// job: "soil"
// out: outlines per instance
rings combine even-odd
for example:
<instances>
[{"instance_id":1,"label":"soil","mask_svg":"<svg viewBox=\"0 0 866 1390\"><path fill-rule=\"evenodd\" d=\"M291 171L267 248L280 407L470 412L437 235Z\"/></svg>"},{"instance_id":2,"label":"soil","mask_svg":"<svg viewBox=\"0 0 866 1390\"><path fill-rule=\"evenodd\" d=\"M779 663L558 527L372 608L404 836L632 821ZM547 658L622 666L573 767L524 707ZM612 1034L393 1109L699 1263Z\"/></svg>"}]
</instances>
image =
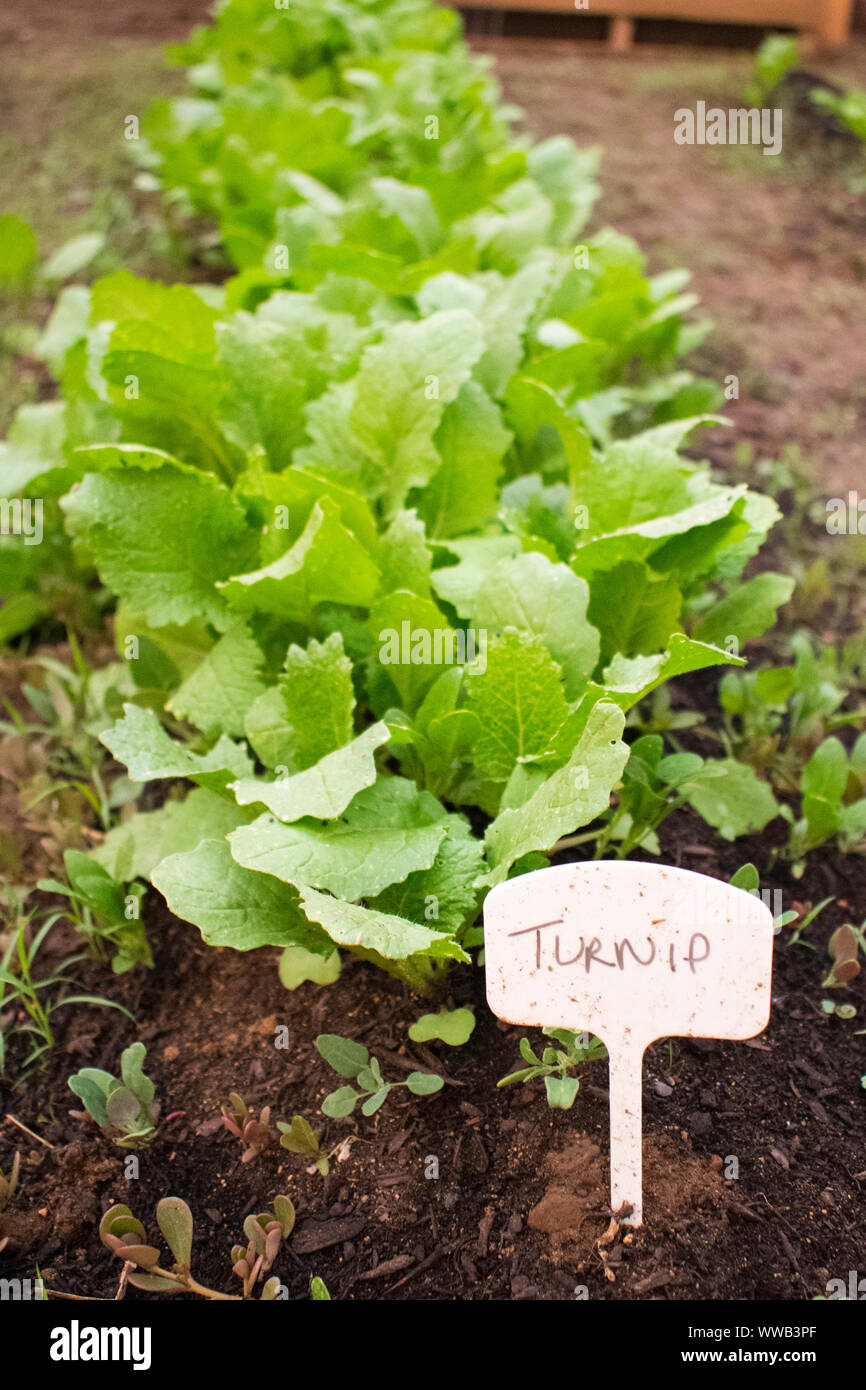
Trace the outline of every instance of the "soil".
<instances>
[{"instance_id":1,"label":"soil","mask_svg":"<svg viewBox=\"0 0 866 1390\"><path fill-rule=\"evenodd\" d=\"M866 1046L856 1030L866 1008L866 975L835 996L858 1005L858 1021L829 1017L821 1008L828 936L841 921L866 918L866 860L814 853L799 885L776 863L773 834L728 846L691 815L678 812L662 829L664 860L726 879L747 859L758 865L763 888L781 889L784 906L836 896L807 934L814 950L777 941L772 1022L765 1034L745 1045L681 1038L652 1045L645 1058L646 1221L636 1232L613 1220L608 1204L606 1063L586 1064L572 1112L550 1111L540 1084L496 1090L496 1081L516 1067L522 1030L497 1022L484 1006L482 970L454 974L453 1002L476 1010L477 1028L465 1048L411 1046L406 1030L423 1009L395 982L349 958L336 985L286 992L278 982L275 952L236 953L204 947L195 929L172 918L152 891L144 909L156 967L117 978L87 962L77 969L83 986L125 1004L137 1022L95 1007L69 1010L45 1069L0 1097L0 1168L7 1173L16 1148L23 1155L19 1194L0 1219L2 1277L32 1277L37 1266L49 1288L93 1298L114 1298L121 1266L97 1240L99 1215L113 1202L127 1202L155 1235L154 1206L167 1193L185 1197L196 1214L195 1274L203 1283L230 1290L230 1247L240 1238L244 1218L286 1191L297 1206L298 1223L275 1268L293 1297L304 1298L315 1273L338 1299L812 1299L834 1278L863 1267L866 1208ZM866 206L838 172L805 176L796 160L774 172L771 161L672 146L672 109L709 95L736 105L747 61L639 49L625 59L554 41L476 39L493 53L508 97L523 104L536 134L565 132L606 146L600 218L637 237L653 270L688 264L705 308L720 322L700 365L720 379L732 371L741 377L741 399L728 410L737 428L713 449L721 464L744 439L772 458L795 440L828 491L858 486L866 459L861 362L866 354ZM49 73L85 46L144 44L181 36L207 8L199 3L22 3L0 22L7 57L40 54ZM116 1069L120 1050L136 1037L144 1041L165 1118L155 1144L136 1153L138 1173L77 1109L65 1079L82 1064ZM326 1120L318 1113L323 1096L338 1083L313 1047L318 1032L347 1034L370 1045L390 1079L433 1066L447 1075L443 1092L426 1100L396 1090L375 1117ZM246 1166L219 1116L232 1090L281 1119L305 1114L329 1151L343 1144L326 1179L274 1145ZM50 837L23 826L9 776L0 781L0 817L23 848L18 873L31 882L58 851ZM863 43L824 72L863 78ZM697 681L691 700L713 688ZM274 1046L285 1026L290 1046Z\"/></svg>"}]
</instances>

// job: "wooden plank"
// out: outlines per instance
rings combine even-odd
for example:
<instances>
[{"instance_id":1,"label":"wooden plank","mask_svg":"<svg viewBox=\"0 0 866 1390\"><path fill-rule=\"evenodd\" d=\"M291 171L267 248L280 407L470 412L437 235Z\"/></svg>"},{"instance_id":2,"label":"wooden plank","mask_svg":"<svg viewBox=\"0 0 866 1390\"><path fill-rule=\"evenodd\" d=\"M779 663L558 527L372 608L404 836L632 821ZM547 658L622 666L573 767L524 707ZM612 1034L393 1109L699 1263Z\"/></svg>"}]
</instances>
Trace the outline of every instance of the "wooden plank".
<instances>
[{"instance_id":1,"label":"wooden plank","mask_svg":"<svg viewBox=\"0 0 866 1390\"><path fill-rule=\"evenodd\" d=\"M594 0L585 8L575 4L575 0L465 0L462 7L470 9L486 8L556 13L563 12L585 14L590 17L621 16L636 18L677 19L695 21L743 23L763 26L776 24L788 27L824 28L823 11L849 11L847 20L834 19L834 30L842 30L850 20L851 0L728 0Z\"/></svg>"},{"instance_id":2,"label":"wooden plank","mask_svg":"<svg viewBox=\"0 0 866 1390\"><path fill-rule=\"evenodd\" d=\"M852 22L853 0L591 0L587 7L574 0L464 0L462 8L528 12L585 14L591 17L610 17L624 22L612 26L611 45L621 51L630 45L633 35L633 23L636 19L647 18L723 23L738 23L769 27L779 26L799 29L816 43L828 46L842 46L849 40Z\"/></svg>"},{"instance_id":3,"label":"wooden plank","mask_svg":"<svg viewBox=\"0 0 866 1390\"><path fill-rule=\"evenodd\" d=\"M853 14L853 0L826 0L823 7L824 13L823 22L819 31L819 37L822 42L830 46L841 46L847 43L850 36Z\"/></svg>"},{"instance_id":4,"label":"wooden plank","mask_svg":"<svg viewBox=\"0 0 866 1390\"><path fill-rule=\"evenodd\" d=\"M611 51L620 53L628 51L632 46L634 38L635 22L633 18L626 16L619 15L614 17L611 22L609 38L609 44Z\"/></svg>"}]
</instances>

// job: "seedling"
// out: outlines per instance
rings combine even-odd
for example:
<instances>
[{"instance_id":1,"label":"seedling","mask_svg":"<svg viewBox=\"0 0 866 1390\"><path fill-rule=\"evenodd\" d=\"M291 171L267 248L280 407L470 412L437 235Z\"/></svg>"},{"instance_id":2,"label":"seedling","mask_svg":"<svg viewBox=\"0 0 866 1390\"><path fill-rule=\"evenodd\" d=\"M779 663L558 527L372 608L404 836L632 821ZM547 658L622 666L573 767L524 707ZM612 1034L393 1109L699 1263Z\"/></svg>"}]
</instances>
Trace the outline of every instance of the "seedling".
<instances>
[{"instance_id":1,"label":"seedling","mask_svg":"<svg viewBox=\"0 0 866 1390\"><path fill-rule=\"evenodd\" d=\"M863 927L859 931L850 924L843 924L833 933L828 944L828 951L833 963L826 977L822 983L822 988L833 988L844 987L860 974L861 966L858 957L862 939ZM834 1011L838 1013L838 1009L834 1007Z\"/></svg>"},{"instance_id":2,"label":"seedling","mask_svg":"<svg viewBox=\"0 0 866 1390\"><path fill-rule=\"evenodd\" d=\"M285 1196L278 1196L273 1202L273 1211L247 1216L244 1225L244 1232L248 1240L246 1248L239 1245L232 1248L232 1272L243 1280L243 1298L248 1299L258 1280L271 1269L284 1239L290 1235L295 1223L295 1209L289 1198ZM279 1279L272 1278L267 1281L262 1290L261 1299L267 1301L274 1299L279 1289Z\"/></svg>"},{"instance_id":3,"label":"seedling","mask_svg":"<svg viewBox=\"0 0 866 1390\"><path fill-rule=\"evenodd\" d=\"M117 974L125 973L139 963L152 966L153 960L140 913L140 903L145 890L141 883L127 885L127 891L91 856L76 850L67 850L63 857L69 881L68 885L54 879L40 880L38 886L42 891L59 894L69 900L68 916L78 931L85 935L96 958L105 961L111 958L112 971Z\"/></svg>"},{"instance_id":4,"label":"seedling","mask_svg":"<svg viewBox=\"0 0 866 1390\"><path fill-rule=\"evenodd\" d=\"M87 1111L107 1136L120 1146L128 1148L141 1147L151 1142L155 1135L161 1105L155 1101L155 1085L142 1071L146 1050L144 1044L136 1041L121 1054L121 1080L98 1068L85 1068L68 1079L69 1088L84 1102Z\"/></svg>"},{"instance_id":5,"label":"seedling","mask_svg":"<svg viewBox=\"0 0 866 1390\"><path fill-rule=\"evenodd\" d=\"M243 1147L241 1161L246 1164L257 1157L271 1142L274 1136L270 1123L271 1107L263 1107L257 1118L255 1113L237 1093L231 1093L229 1099L231 1108L222 1107L222 1118L225 1128L240 1141Z\"/></svg>"},{"instance_id":6,"label":"seedling","mask_svg":"<svg viewBox=\"0 0 866 1390\"><path fill-rule=\"evenodd\" d=\"M437 1093L444 1085L443 1077L435 1074L417 1071L410 1073L405 1082L389 1082L383 1078L379 1062L362 1044L338 1035L325 1034L316 1037L316 1047L322 1057L340 1076L354 1079L360 1089L348 1085L339 1088L325 1097L321 1107L324 1114L331 1118L343 1118L353 1113L358 1102L362 1100L361 1111L366 1116L371 1116L381 1107L393 1089L404 1086L414 1095L422 1096Z\"/></svg>"},{"instance_id":7,"label":"seedling","mask_svg":"<svg viewBox=\"0 0 866 1390\"><path fill-rule=\"evenodd\" d=\"M778 936L782 929L797 921L798 924L785 945L789 946L799 944L809 949L816 949L810 943L801 940L801 936L817 917L834 899L831 895L801 915L803 911L801 905L774 915L774 934ZM737 887L755 897L761 897L758 869L753 864L749 863L742 866L733 876L730 881L732 886Z\"/></svg>"},{"instance_id":8,"label":"seedling","mask_svg":"<svg viewBox=\"0 0 866 1390\"><path fill-rule=\"evenodd\" d=\"M312 1301L331 1301L331 1296L324 1282L320 1277L314 1276L311 1280L310 1290Z\"/></svg>"},{"instance_id":9,"label":"seedling","mask_svg":"<svg viewBox=\"0 0 866 1390\"><path fill-rule=\"evenodd\" d=\"M821 1003L821 1008L824 1013L846 1021L853 1019L857 1014L857 1010L855 1006L851 1004L840 1004L830 999L824 999Z\"/></svg>"},{"instance_id":10,"label":"seedling","mask_svg":"<svg viewBox=\"0 0 866 1390\"><path fill-rule=\"evenodd\" d=\"M498 1088L521 1083L525 1084L544 1076L548 1105L552 1108L567 1110L572 1107L579 1090L580 1078L571 1075L572 1070L586 1062L607 1058L607 1050L599 1039L584 1033L579 1034L569 1029L543 1029L545 1035L554 1039L561 1046L545 1048L540 1059L534 1052L527 1038L522 1038L519 1045L521 1056L529 1065L501 1079L497 1084Z\"/></svg>"},{"instance_id":11,"label":"seedling","mask_svg":"<svg viewBox=\"0 0 866 1390\"><path fill-rule=\"evenodd\" d=\"M303 1116L296 1115L290 1124L278 1120L277 1129L281 1131L280 1146L290 1152L312 1158L314 1162L306 1169L310 1173L318 1171L322 1176L327 1176L330 1170L330 1158L336 1150L326 1155L321 1149L318 1135Z\"/></svg>"},{"instance_id":12,"label":"seedling","mask_svg":"<svg viewBox=\"0 0 866 1390\"><path fill-rule=\"evenodd\" d=\"M49 933L62 914L54 913L49 915L34 936L30 935L30 918L21 919L0 961L0 1016L11 1010L13 1017L21 1010L26 1016L26 1021L13 1023L0 1030L0 1071L4 1070L6 1058L6 1036L14 1033L33 1034L36 1040L20 1066L23 1074L37 1061L44 1062L45 1055L55 1045L52 1017L57 1009L75 1004L87 1004L117 1009L131 1019L132 1015L121 1005L105 998L86 994L64 994L64 990L76 983L67 972L84 957L80 954L71 956L55 967L51 974L38 980L34 978L34 962Z\"/></svg>"},{"instance_id":13,"label":"seedling","mask_svg":"<svg viewBox=\"0 0 866 1390\"><path fill-rule=\"evenodd\" d=\"M194 1224L190 1207L179 1197L164 1198L156 1206L156 1220L176 1263L167 1269L159 1264L160 1251L145 1243L146 1229L125 1204L117 1204L104 1214L99 1226L100 1240L113 1254L136 1268L129 1275L129 1283L146 1292L190 1292L211 1300L236 1301L250 1298L256 1284L272 1266L282 1243L291 1234L295 1219L294 1207L287 1196L279 1196L274 1200L273 1211L248 1216L244 1225L248 1246L234 1246L231 1257L233 1272L243 1280L243 1294L228 1294L206 1287L193 1278L190 1270ZM263 1286L259 1297L264 1301L275 1300L280 1288L280 1280L272 1276Z\"/></svg>"}]
</instances>

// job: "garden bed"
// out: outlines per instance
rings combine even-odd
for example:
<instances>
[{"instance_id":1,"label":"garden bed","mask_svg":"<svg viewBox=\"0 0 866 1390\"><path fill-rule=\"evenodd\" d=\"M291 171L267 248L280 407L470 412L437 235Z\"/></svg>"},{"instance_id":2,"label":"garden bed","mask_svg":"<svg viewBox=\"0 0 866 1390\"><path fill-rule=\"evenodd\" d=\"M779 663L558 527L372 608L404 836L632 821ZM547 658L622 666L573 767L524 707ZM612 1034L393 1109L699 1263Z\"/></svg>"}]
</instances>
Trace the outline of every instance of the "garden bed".
<instances>
[{"instance_id":1,"label":"garden bed","mask_svg":"<svg viewBox=\"0 0 866 1390\"><path fill-rule=\"evenodd\" d=\"M761 887L801 914L827 896L833 899L797 946L784 927L776 945L771 1026L759 1038L740 1044L681 1038L652 1045L644 1061L646 1221L638 1231L612 1227L608 1196L606 1062L583 1063L578 1101L567 1114L548 1109L542 1084L498 1090L495 1083L518 1065L521 1030L496 1021L485 1007L483 970L462 967L450 976L448 1003L475 1011L476 1029L466 1047L410 1043L407 1029L427 1006L394 980L348 954L335 984L284 990L271 947L245 953L209 947L149 889L144 914L155 966L115 977L88 961L75 970L88 991L121 1003L136 1019L100 1009L70 1010L46 1065L18 1087L0 1083L0 1168L21 1150L20 1194L0 1219L2 1277L29 1279L37 1268L49 1289L85 1298L114 1299L121 1267L100 1242L96 1226L109 1204L126 1201L152 1232L154 1206L169 1193L186 1199L196 1216L195 1274L219 1290L231 1287L229 1252L248 1217L285 1191L297 1206L297 1226L274 1268L292 1298L305 1298L316 1274L337 1300L812 1299L862 1265L866 1185L866 1125L860 1026L821 1008L830 932L866 914L866 860L827 846L808 855L802 879L794 880L778 857L786 832L777 818L764 834L726 843L696 816L680 809L660 829L661 861L727 880L748 860L759 866ZM613 156L605 210L648 249L655 270L695 257L698 289L722 320L722 337L699 348L701 369L719 379L736 368L746 387L730 412L738 430L715 433L705 448L723 475L771 486L790 514L757 564L761 573L822 559L826 571L804 587L797 611L827 645L860 629L865 614L855 558L838 565L823 528L821 487L856 487L862 459L853 343L863 334L862 203L839 183L824 208L791 172L772 186L764 168L705 162L693 149L672 169L669 110L707 78L683 75L647 69L648 95ZM66 1079L83 1065L116 1070L120 1052L136 1038L145 1044L164 1118L154 1145L138 1151L139 1175L129 1177L125 1155L75 1110ZM29 883L56 872L62 848L99 843L94 815L74 799L47 802L36 816L22 810L12 784L33 771L10 759L0 787L4 855L16 846L15 879ZM415 1069L440 1071L445 1087L426 1099L398 1091L370 1118L325 1119L320 1105L335 1081L313 1044L322 1033L344 1034L369 1046L392 1081ZM564 124L556 93L588 78L581 59L553 45L541 69L537 45L494 45L509 94L529 107L531 127L548 134ZM233 1090L282 1121L303 1114L320 1133L323 1150L341 1149L326 1178L274 1144L247 1165L219 1117ZM612 68L598 68L596 100L567 118L580 143L605 132L627 97ZM820 455L816 502L800 474L750 467L763 454L778 456L793 437ZM701 711L717 724L717 671L673 683L674 708ZM733 236L723 220L735 189L743 189L750 220ZM102 633L85 652L94 670L113 659L110 634ZM61 926L46 959L59 961L80 943ZM832 998L865 1011L864 976ZM0 691L23 713L15 667L0 675ZM710 757L719 750L700 733L685 735L684 746ZM155 781L141 797L143 810L162 804L167 783ZM751 665L780 656L771 639L748 650ZM42 653L71 664L71 649L60 644ZM472 829L481 834L490 817L472 807ZM827 305L850 321L842 335ZM744 440L755 446L749 459L734 454ZM111 30L123 32L124 18L114 9Z\"/></svg>"},{"instance_id":2,"label":"garden bed","mask_svg":"<svg viewBox=\"0 0 866 1390\"><path fill-rule=\"evenodd\" d=\"M316 1033L340 1032L367 1043L394 1075L431 1060L406 1040L418 1003L363 963L347 966L337 984L287 993L276 980L276 956L264 951L247 956L204 948L193 929L163 913L153 926L155 970L126 980L116 995L136 1016L165 1113L180 1111L153 1147L141 1153L141 1178L124 1180L124 1158L88 1122L71 1119L66 1077L81 1062L111 1068L134 1030L101 1011L81 1011L42 1075L19 1093L4 1091L1 1105L55 1146L50 1151L4 1123L3 1145L23 1149L22 1201L4 1228L15 1243L4 1259L3 1275L29 1277L36 1261L49 1288L112 1299L120 1271L95 1234L100 1214L111 1202L124 1201L149 1225L156 1202L169 1191L186 1199L196 1215L198 1279L227 1288L227 1253L246 1217L279 1190L293 1197L299 1224L276 1269L293 1297L305 1297L311 1275L321 1275L335 1299L572 1299L581 1285L592 1299L812 1299L861 1262L866 1190L863 1107L848 1080L862 1064L862 1045L846 1026L819 1010L822 952L780 945L775 958L772 1018L766 1034L746 1045L676 1039L651 1046L644 1061L646 1221L641 1230L598 1245L609 1226L606 1062L581 1067L582 1089L571 1113L550 1112L541 1086L496 1091L496 1082L515 1067L522 1030L499 1023L485 1010L481 971L460 977L454 1003L475 1008L478 1024L469 1048L434 1047L447 1086L431 1100L391 1099L373 1120L323 1121L318 1111L331 1075L312 1045ZM324 1179L278 1148L242 1166L239 1147L220 1126L220 1108L232 1090L281 1117L304 1114L322 1131L323 1148L353 1137L348 1156ZM683 815L664 837L665 861L727 878L746 856L762 861L765 843L710 848L698 819ZM809 896L841 896L813 933L817 945L846 915L845 903L866 901L866 865L816 860L809 867ZM274 1028L288 1026L291 1047L275 1049ZM739 1179L725 1181L724 1163L739 1159ZM763 882L790 897L786 876ZM439 1179L424 1178L430 1155L438 1159ZM861 983L850 994L863 1008L866 992Z\"/></svg>"}]
</instances>

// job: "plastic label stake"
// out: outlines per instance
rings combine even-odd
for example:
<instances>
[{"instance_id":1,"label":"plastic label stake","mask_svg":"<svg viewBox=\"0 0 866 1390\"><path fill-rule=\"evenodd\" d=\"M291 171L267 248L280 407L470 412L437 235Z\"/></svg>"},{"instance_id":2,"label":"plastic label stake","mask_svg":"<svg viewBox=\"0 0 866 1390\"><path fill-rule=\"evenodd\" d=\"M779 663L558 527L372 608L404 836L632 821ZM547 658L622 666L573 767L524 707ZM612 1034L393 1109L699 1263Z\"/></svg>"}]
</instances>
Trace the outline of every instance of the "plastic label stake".
<instances>
[{"instance_id":1,"label":"plastic label stake","mask_svg":"<svg viewBox=\"0 0 866 1390\"><path fill-rule=\"evenodd\" d=\"M709 877L674 867L636 862L600 861L561 865L529 873L496 886L487 897L484 910L487 998L493 1013L511 1023L597 1034L609 1050L611 1206L615 1214L626 1204L633 1209L622 1221L633 1226L642 1223L642 1064L645 1047L662 1037L687 1036L740 1040L753 1037L766 1027L770 1013L774 923L772 913L759 897Z\"/></svg>"}]
</instances>

